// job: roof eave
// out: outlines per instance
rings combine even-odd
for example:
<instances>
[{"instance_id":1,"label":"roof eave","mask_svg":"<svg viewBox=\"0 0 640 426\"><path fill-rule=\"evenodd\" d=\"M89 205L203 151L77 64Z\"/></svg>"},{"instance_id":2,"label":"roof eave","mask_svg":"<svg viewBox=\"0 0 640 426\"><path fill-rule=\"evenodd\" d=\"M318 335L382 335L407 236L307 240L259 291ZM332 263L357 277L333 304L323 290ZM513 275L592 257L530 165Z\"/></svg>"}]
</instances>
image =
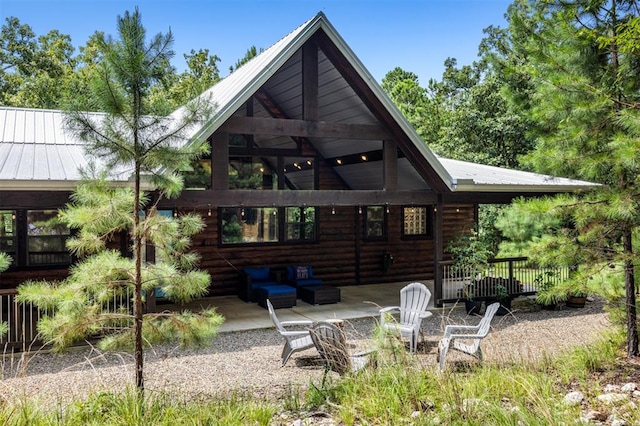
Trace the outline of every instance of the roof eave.
<instances>
[{"instance_id":1,"label":"roof eave","mask_svg":"<svg viewBox=\"0 0 640 426\"><path fill-rule=\"evenodd\" d=\"M466 192L483 192L506 193L547 193L551 194L558 193L566 193L590 190L600 185L595 184L591 185L522 185L514 184L508 185L486 184L468 184L459 184L454 186L453 191L457 193Z\"/></svg>"}]
</instances>

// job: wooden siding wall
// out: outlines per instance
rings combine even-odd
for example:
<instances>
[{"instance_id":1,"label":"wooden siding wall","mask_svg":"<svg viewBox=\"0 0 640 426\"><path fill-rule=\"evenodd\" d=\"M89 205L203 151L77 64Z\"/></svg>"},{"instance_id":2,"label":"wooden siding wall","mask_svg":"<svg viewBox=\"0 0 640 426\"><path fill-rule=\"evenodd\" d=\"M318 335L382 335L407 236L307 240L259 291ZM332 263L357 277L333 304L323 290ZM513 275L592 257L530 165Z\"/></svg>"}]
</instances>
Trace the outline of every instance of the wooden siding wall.
<instances>
[{"instance_id":1,"label":"wooden siding wall","mask_svg":"<svg viewBox=\"0 0 640 426\"><path fill-rule=\"evenodd\" d=\"M208 216L206 210L198 211L208 225L205 231L194 238L194 247L202 256L200 267L210 273L212 280L210 296L237 294L242 268L246 266L269 266L283 271L287 265L308 264L313 266L315 274L329 284L337 286L434 279L434 248L432 239L420 240L401 240L401 206L391 206L388 216L388 237L386 241L363 241L364 223L356 207L337 206L333 215L332 208L319 208L319 242L310 243L273 245L244 245L219 247L217 210L212 208L212 215ZM444 210L445 241L474 224L474 209L472 205L447 206ZM385 251L393 255L395 262L387 272L382 272L382 259ZM358 259L360 263L360 283L357 282ZM360 226L360 232L356 233L356 220Z\"/></svg>"}]
</instances>

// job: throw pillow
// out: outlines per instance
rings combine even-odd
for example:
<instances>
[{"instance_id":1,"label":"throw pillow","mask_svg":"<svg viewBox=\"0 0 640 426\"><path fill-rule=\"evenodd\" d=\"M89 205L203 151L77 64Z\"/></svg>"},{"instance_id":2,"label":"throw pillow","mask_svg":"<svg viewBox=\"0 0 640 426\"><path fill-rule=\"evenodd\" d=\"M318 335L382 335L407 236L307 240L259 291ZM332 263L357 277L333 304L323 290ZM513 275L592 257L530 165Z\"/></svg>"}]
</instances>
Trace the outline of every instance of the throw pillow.
<instances>
[{"instance_id":1,"label":"throw pillow","mask_svg":"<svg viewBox=\"0 0 640 426\"><path fill-rule=\"evenodd\" d=\"M297 266L296 269L296 280L308 279L309 278L308 269L306 266Z\"/></svg>"}]
</instances>

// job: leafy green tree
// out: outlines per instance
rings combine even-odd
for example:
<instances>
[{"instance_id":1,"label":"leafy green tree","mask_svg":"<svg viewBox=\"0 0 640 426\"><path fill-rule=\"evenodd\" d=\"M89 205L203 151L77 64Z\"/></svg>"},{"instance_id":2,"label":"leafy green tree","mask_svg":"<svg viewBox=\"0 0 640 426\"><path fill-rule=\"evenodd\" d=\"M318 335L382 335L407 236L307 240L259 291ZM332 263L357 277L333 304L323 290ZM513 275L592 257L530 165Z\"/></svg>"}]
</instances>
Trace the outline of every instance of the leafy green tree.
<instances>
[{"instance_id":1,"label":"leafy green tree","mask_svg":"<svg viewBox=\"0 0 640 426\"><path fill-rule=\"evenodd\" d=\"M639 58L635 49L638 43L627 31L635 31L628 23L636 21L640 3L632 0L563 1L538 2L530 11L521 10L512 15L511 25L521 34L528 34L520 42L519 48L527 51L528 62L522 67L531 77L535 87L531 100L530 117L535 124L536 148L525 160L534 168L543 173L558 174L597 182L603 185L581 196L561 197L551 200L534 201L533 206L536 211L561 217L569 215L571 226L562 228L540 240L537 251L548 259L576 268L575 283L579 286L602 275L602 268L613 267L624 286L624 299L618 301L626 313L627 349L628 356L638 356L637 300L634 273L638 256L634 251L633 237L640 223L639 192L637 177L640 173L640 77Z\"/></svg>"},{"instance_id":2,"label":"leafy green tree","mask_svg":"<svg viewBox=\"0 0 640 426\"><path fill-rule=\"evenodd\" d=\"M209 283L209 275L194 270L196 258L186 254L189 237L203 229L198 218L187 214L177 221L169 221L155 213L155 202L164 197L175 197L182 188L182 180L177 172L208 151L207 141L192 136L196 127L206 121L212 112L208 99L199 96L176 112L167 116L167 103L153 102L152 90L166 75L172 54L172 33L157 34L148 41L138 9L117 18L119 39L105 38L102 55L90 86L90 111L104 111L104 114L86 113L86 99L68 109L66 120L67 127L85 142L87 151L91 156L104 162L110 174L131 171L132 188L108 189L102 184L80 185L72 202L62 214L67 223L80 229L77 237L71 240L70 248L80 256L93 254L74 267L70 278L64 286L45 286L40 290L35 283L21 289L21 295L34 302L46 303L47 299L63 302L83 291L84 307L80 299L72 312L62 309L60 317L44 323L42 328L52 330L51 334L60 336L56 343L62 346L81 334L91 334L98 325L103 326L108 319L99 315L97 306L104 301L103 297L120 285L133 287L133 325L127 328L115 318L111 335L106 341L108 345L125 342L127 337L133 337L137 389L143 392L143 340L155 341L152 335L175 337L181 332L183 341L202 341L204 335L212 335L221 319L209 311L199 318L186 312L176 321L167 321L165 317L152 316L147 319L163 319L159 322L145 321L143 298L146 291L157 285L170 297L179 301L186 301L203 294ZM132 244L132 259L124 259L105 248L105 240L119 230L128 230ZM164 255L164 261L154 266L143 266L143 251L147 243L153 243ZM154 200L143 192L143 179L156 189ZM197 327L193 333L177 325ZM76 330L65 331L67 322L75 326Z\"/></svg>"},{"instance_id":3,"label":"leafy green tree","mask_svg":"<svg viewBox=\"0 0 640 426\"><path fill-rule=\"evenodd\" d=\"M258 50L255 46L251 46L246 52L244 57L238 60L234 65L229 67L229 72L231 73L235 71L236 70L263 51L265 50L262 48Z\"/></svg>"}]
</instances>

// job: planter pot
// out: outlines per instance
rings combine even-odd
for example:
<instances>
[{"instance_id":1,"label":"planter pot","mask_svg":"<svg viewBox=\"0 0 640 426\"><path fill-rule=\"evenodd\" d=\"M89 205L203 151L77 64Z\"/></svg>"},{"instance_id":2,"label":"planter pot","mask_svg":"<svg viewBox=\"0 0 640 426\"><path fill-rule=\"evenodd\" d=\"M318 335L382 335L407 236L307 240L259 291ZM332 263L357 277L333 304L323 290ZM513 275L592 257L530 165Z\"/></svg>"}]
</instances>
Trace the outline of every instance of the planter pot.
<instances>
[{"instance_id":1,"label":"planter pot","mask_svg":"<svg viewBox=\"0 0 640 426\"><path fill-rule=\"evenodd\" d=\"M509 313L511 309L511 302L512 300L511 297L499 300L495 299L487 299L486 304L488 306L493 303L498 302L500 302L500 306L496 313L496 315L501 316L503 316Z\"/></svg>"},{"instance_id":2,"label":"planter pot","mask_svg":"<svg viewBox=\"0 0 640 426\"><path fill-rule=\"evenodd\" d=\"M482 301L480 300L465 300L465 306L467 314L471 314L480 315L480 313L482 306Z\"/></svg>"},{"instance_id":3,"label":"planter pot","mask_svg":"<svg viewBox=\"0 0 640 426\"><path fill-rule=\"evenodd\" d=\"M558 310L559 306L559 304L555 303L553 304L539 304L541 308L540 309L553 311Z\"/></svg>"},{"instance_id":4,"label":"planter pot","mask_svg":"<svg viewBox=\"0 0 640 426\"><path fill-rule=\"evenodd\" d=\"M586 302L586 296L569 296L566 302L566 306L573 308L582 308L585 306Z\"/></svg>"}]
</instances>

